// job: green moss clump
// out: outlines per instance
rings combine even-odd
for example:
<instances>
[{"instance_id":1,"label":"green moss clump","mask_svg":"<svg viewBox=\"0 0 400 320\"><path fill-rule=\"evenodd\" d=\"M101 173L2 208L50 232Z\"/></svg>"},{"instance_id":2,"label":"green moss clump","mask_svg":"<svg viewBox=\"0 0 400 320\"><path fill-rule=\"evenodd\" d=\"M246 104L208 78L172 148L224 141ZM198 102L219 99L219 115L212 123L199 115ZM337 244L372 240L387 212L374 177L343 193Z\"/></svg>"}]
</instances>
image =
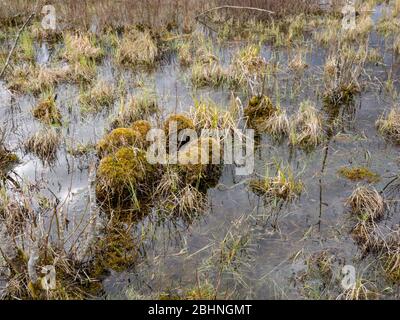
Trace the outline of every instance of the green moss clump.
<instances>
[{"instance_id":1,"label":"green moss clump","mask_svg":"<svg viewBox=\"0 0 400 320\"><path fill-rule=\"evenodd\" d=\"M357 167L351 168L347 167L343 167L338 170L339 175L343 177L352 181L359 181L364 180L370 183L374 183L379 182L380 178L379 175L373 172L369 169L365 167Z\"/></svg>"},{"instance_id":2,"label":"green moss clump","mask_svg":"<svg viewBox=\"0 0 400 320\"><path fill-rule=\"evenodd\" d=\"M146 180L150 177L154 170L154 168L147 162L146 153L142 150L130 147L123 147L114 154L109 155L102 159L99 165L97 173L97 184L96 188L97 196L100 201L109 200L113 203L124 203L135 200L136 195L143 193L146 186Z\"/></svg>"},{"instance_id":3,"label":"green moss clump","mask_svg":"<svg viewBox=\"0 0 400 320\"><path fill-rule=\"evenodd\" d=\"M145 120L137 120L139 121L135 121L132 125L131 128L139 133L143 140L146 140L147 133L151 130L151 125L149 121Z\"/></svg>"},{"instance_id":4,"label":"green moss clump","mask_svg":"<svg viewBox=\"0 0 400 320\"><path fill-rule=\"evenodd\" d=\"M244 115L248 118L248 122L250 127L257 128L259 124L267 120L279 110L275 107L274 107L270 98L264 95L265 96L253 96L250 100L248 106L244 110Z\"/></svg>"},{"instance_id":5,"label":"green moss clump","mask_svg":"<svg viewBox=\"0 0 400 320\"><path fill-rule=\"evenodd\" d=\"M33 110L33 116L44 123L52 125L61 125L61 123L62 117L60 112L56 105L55 101L55 97L52 95L47 95L49 96L43 98L39 103Z\"/></svg>"},{"instance_id":6,"label":"green moss clump","mask_svg":"<svg viewBox=\"0 0 400 320\"><path fill-rule=\"evenodd\" d=\"M97 145L97 150L100 157L103 157L114 152L123 147L131 146L140 147L143 145L143 138L138 131L131 128L117 128L103 138Z\"/></svg>"},{"instance_id":7,"label":"green moss clump","mask_svg":"<svg viewBox=\"0 0 400 320\"><path fill-rule=\"evenodd\" d=\"M195 126L192 120L184 115L180 114L171 114L166 120L164 124L164 132L166 133L167 137L172 134L174 133L170 131L170 125L174 123L175 121L177 130L176 134L179 134L180 131L187 129L195 129Z\"/></svg>"}]
</instances>

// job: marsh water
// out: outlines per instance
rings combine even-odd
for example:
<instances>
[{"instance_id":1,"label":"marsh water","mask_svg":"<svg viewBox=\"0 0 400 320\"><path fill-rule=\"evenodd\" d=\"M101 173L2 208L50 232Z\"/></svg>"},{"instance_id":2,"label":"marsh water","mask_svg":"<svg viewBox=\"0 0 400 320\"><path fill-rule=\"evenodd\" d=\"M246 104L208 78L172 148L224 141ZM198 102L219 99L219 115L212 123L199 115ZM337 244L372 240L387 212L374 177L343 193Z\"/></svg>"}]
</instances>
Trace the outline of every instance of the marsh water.
<instances>
[{"instance_id":1,"label":"marsh water","mask_svg":"<svg viewBox=\"0 0 400 320\"><path fill-rule=\"evenodd\" d=\"M133 231L136 236L147 234L139 247L140 257L134 266L122 272L111 271L103 280L103 294L99 298L132 298L148 297L164 292L179 293L186 288L194 287L200 279L206 278L216 282L219 275L217 252L237 240L242 243L237 264L221 276L220 290L232 292L230 297L263 299L300 298L304 295L297 280L307 269L307 258L314 253L330 249L338 260L335 272L340 275L342 265L354 265L359 273L368 272L368 265L374 257L361 257L360 251L350 234L354 222L344 206L345 200L358 184L338 175L338 169L344 166L367 166L382 178L374 186L380 191L399 170L398 146L387 143L376 131L375 121L395 103L386 92L372 86L364 88L356 99L352 116L344 120L341 128L329 142L308 153L290 148L287 141L275 142L266 135L261 137L256 149L255 173L251 176L235 176L234 166L225 166L218 185L207 191L208 209L202 216L190 222L176 219L159 219L156 214L151 213L139 221ZM112 108L94 115L82 115L78 101L79 87L63 83L56 88L57 100L64 122L61 129L65 140L58 152L57 161L49 166L33 155L24 153L21 147L26 139L42 126L30 114L37 99L30 95L9 96L1 82L0 120L8 133L7 145L19 155L22 160L13 173L24 181L35 185L46 194L55 194L64 204L64 211L69 222L69 232L74 235L88 215L88 166L91 155L73 156L68 151L69 146L90 143L95 144L107 131L110 118L118 112L118 102ZM143 86L154 88L164 118L170 113L188 111L195 98L208 97L221 106L228 106L232 92L228 89L192 89L189 78L189 71L180 66L175 55L170 55L154 72L140 73L115 68L111 57L106 58L98 69L99 76L116 85L120 78L124 78L128 93L140 94ZM306 55L308 67L302 74L292 75L288 72L280 72L268 82L268 94L275 103L279 95L279 104L290 114L297 110L302 100L310 99L322 110L321 94L323 90L321 79L327 51L309 40ZM250 179L266 175L267 168L279 162L290 165L294 172L305 183L305 190L299 199L292 203L273 209L249 189L247 183ZM384 58L382 63L369 63L365 72L372 77L371 84L385 83L390 73L397 89L399 88L400 60L389 51L385 39L374 33L370 37L370 47L377 48ZM297 49L279 49L264 45L261 54L269 61L274 60L284 67ZM216 46L222 62L227 64L244 43L234 42ZM46 43L35 43L37 63L46 64L52 59L53 48ZM381 223L383 229L389 230L400 222L398 211L392 210ZM244 105L250 96L236 91ZM377 6L373 21L379 19L381 7ZM66 237L71 244L76 239Z\"/></svg>"}]
</instances>

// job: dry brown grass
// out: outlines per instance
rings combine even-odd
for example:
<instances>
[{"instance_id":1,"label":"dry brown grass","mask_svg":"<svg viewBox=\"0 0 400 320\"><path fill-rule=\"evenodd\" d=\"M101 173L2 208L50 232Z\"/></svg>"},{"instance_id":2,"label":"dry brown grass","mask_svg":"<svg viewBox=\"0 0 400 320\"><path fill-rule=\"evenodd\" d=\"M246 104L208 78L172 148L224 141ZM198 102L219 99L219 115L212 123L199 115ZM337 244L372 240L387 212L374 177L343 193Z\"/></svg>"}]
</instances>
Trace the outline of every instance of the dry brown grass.
<instances>
[{"instance_id":1,"label":"dry brown grass","mask_svg":"<svg viewBox=\"0 0 400 320\"><path fill-rule=\"evenodd\" d=\"M383 116L376 122L376 126L380 134L382 135L389 140L393 141L395 143L400 143L400 108L398 107L394 107L385 118L385 116Z\"/></svg>"},{"instance_id":2,"label":"dry brown grass","mask_svg":"<svg viewBox=\"0 0 400 320\"><path fill-rule=\"evenodd\" d=\"M351 208L352 212L358 216L362 221L376 221L383 217L385 210L385 206L384 201L382 197L376 189L372 187L361 186L357 188L347 200L346 205Z\"/></svg>"},{"instance_id":3,"label":"dry brown grass","mask_svg":"<svg viewBox=\"0 0 400 320\"><path fill-rule=\"evenodd\" d=\"M119 42L118 47L116 54L116 59L119 64L131 66L143 65L149 67L153 66L157 59L159 55L159 51L156 40L153 37L150 32L146 30L144 31L133 30L128 33L124 35L121 41Z\"/></svg>"},{"instance_id":4,"label":"dry brown grass","mask_svg":"<svg viewBox=\"0 0 400 320\"><path fill-rule=\"evenodd\" d=\"M32 153L38 157L44 162L49 163L53 162L57 156L57 151L61 142L61 138L59 133L54 129L50 129L46 128L48 129L43 129L37 132L28 139L25 143L25 150Z\"/></svg>"},{"instance_id":5,"label":"dry brown grass","mask_svg":"<svg viewBox=\"0 0 400 320\"><path fill-rule=\"evenodd\" d=\"M318 111L310 101L304 101L301 105L299 110L292 120L292 129L290 135L290 141L291 145L295 146L299 146L304 149L308 150L312 149L316 147L323 141L324 137L324 131L322 122L322 118Z\"/></svg>"},{"instance_id":6,"label":"dry brown grass","mask_svg":"<svg viewBox=\"0 0 400 320\"><path fill-rule=\"evenodd\" d=\"M277 17L289 14L320 12L317 0L215 0L211 1L201 0L121 0L117 3L106 0L89 0L85 1L65 0L53 0L51 4L57 8L57 17L60 25L67 27L73 27L77 29L88 30L93 22L94 15L99 29L109 26L120 27L141 24L157 27L182 25L190 26L193 22L196 15L208 8L224 5L231 5L253 7L274 11ZM25 16L32 11L35 3L28 0L3 0L8 10L0 10L0 23L4 24L15 25L23 23ZM270 18L265 13L246 10L234 10L235 15L247 19L254 16L259 19ZM218 15L232 15L232 10L221 10ZM41 0L39 7L46 2Z\"/></svg>"}]
</instances>

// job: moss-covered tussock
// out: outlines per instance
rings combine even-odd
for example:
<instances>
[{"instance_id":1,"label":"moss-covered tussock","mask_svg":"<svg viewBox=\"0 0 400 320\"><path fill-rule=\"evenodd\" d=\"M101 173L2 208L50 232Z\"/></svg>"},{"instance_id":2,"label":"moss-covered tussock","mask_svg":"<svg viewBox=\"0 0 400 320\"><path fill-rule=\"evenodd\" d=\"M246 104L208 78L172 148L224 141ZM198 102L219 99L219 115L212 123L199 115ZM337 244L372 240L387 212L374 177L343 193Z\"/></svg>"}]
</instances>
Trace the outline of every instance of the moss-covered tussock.
<instances>
[{"instance_id":1,"label":"moss-covered tussock","mask_svg":"<svg viewBox=\"0 0 400 320\"><path fill-rule=\"evenodd\" d=\"M367 182L374 183L379 181L380 179L379 175L373 172L369 169L365 167L343 167L338 170L339 175L343 177L352 181L357 181L366 180Z\"/></svg>"},{"instance_id":2,"label":"moss-covered tussock","mask_svg":"<svg viewBox=\"0 0 400 320\"><path fill-rule=\"evenodd\" d=\"M245 116L249 118L249 123L252 125L256 125L258 122L267 120L270 117L277 111L269 97L261 95L262 96L253 96L250 100L247 106L244 111Z\"/></svg>"},{"instance_id":3,"label":"moss-covered tussock","mask_svg":"<svg viewBox=\"0 0 400 320\"><path fill-rule=\"evenodd\" d=\"M55 99L57 98L53 94L49 93L49 94L43 96L32 112L34 117L42 122L46 124L57 125L61 125L62 116L60 110L57 108Z\"/></svg>"},{"instance_id":4,"label":"moss-covered tussock","mask_svg":"<svg viewBox=\"0 0 400 320\"><path fill-rule=\"evenodd\" d=\"M99 165L97 173L97 195L100 201L108 201L115 203L121 204L129 201L138 194L143 194L146 188L146 180L149 180L152 172L154 172L154 167L147 162L146 153L142 150L132 147L122 147L115 153L107 156L102 159Z\"/></svg>"},{"instance_id":5,"label":"moss-covered tussock","mask_svg":"<svg viewBox=\"0 0 400 320\"><path fill-rule=\"evenodd\" d=\"M139 132L132 128L116 128L112 132L108 134L98 143L97 148L98 153L100 157L102 157L117 151L123 147L130 147L128 146L135 147L133 146L139 147L142 143L142 136Z\"/></svg>"},{"instance_id":6,"label":"moss-covered tussock","mask_svg":"<svg viewBox=\"0 0 400 320\"><path fill-rule=\"evenodd\" d=\"M179 150L177 155L178 163L166 165L152 165L148 163L146 149L148 145L146 138L147 134L151 128L151 124L145 120L137 120L129 128L116 128L104 137L97 145L98 154L101 159L97 173L97 199L104 204L110 204L114 207L127 205L139 209L147 205L147 199L153 199L153 205L158 205L154 199L161 198L167 203L176 202L175 199L181 199L181 204L172 205L174 212L184 212L194 203L200 208L204 199L200 194L200 190L216 184L220 176L221 168L222 149L218 140L207 137L202 137L188 143L178 145ZM178 133L184 129L196 129L193 121L184 115L174 114L166 119L163 126L167 135L172 134L170 125L175 122Z\"/></svg>"},{"instance_id":7,"label":"moss-covered tussock","mask_svg":"<svg viewBox=\"0 0 400 320\"><path fill-rule=\"evenodd\" d=\"M179 134L180 130L190 129L194 130L195 126L192 120L186 116L181 114L171 114L166 120L164 124L164 130L167 136L174 134ZM171 128L176 128L176 131L169 132Z\"/></svg>"}]
</instances>

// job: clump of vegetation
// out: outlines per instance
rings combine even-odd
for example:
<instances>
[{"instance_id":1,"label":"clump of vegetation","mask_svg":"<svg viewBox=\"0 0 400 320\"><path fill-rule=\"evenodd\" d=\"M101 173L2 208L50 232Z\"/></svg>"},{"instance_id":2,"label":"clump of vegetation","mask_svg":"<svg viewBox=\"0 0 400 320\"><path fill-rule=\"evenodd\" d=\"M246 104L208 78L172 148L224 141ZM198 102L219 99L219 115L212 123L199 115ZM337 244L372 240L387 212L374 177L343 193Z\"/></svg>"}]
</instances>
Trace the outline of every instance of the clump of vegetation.
<instances>
[{"instance_id":1,"label":"clump of vegetation","mask_svg":"<svg viewBox=\"0 0 400 320\"><path fill-rule=\"evenodd\" d=\"M81 142L74 144L76 145L71 144L67 146L67 152L73 156L76 157L80 157L86 155L90 153L95 153L96 151L96 145L90 142L88 143L79 143Z\"/></svg>"},{"instance_id":2,"label":"clump of vegetation","mask_svg":"<svg viewBox=\"0 0 400 320\"><path fill-rule=\"evenodd\" d=\"M293 125L290 135L290 141L291 145L295 146L299 146L304 149L309 150L314 148L322 142L324 138L324 133L321 116L320 116L315 108L310 101L306 101L301 104L299 111L292 121Z\"/></svg>"},{"instance_id":3,"label":"clump of vegetation","mask_svg":"<svg viewBox=\"0 0 400 320\"><path fill-rule=\"evenodd\" d=\"M293 171L289 167L285 168L279 167L276 175L272 177L268 175L263 179L257 179L249 181L249 187L255 194L268 200L273 201L276 199L286 201L292 201L299 197L303 191L304 185L302 181L294 176Z\"/></svg>"},{"instance_id":4,"label":"clump of vegetation","mask_svg":"<svg viewBox=\"0 0 400 320\"><path fill-rule=\"evenodd\" d=\"M394 40L393 45L393 49L395 53L395 54L400 55L400 36L397 36Z\"/></svg>"},{"instance_id":5,"label":"clump of vegetation","mask_svg":"<svg viewBox=\"0 0 400 320\"><path fill-rule=\"evenodd\" d=\"M71 76L70 79L76 82L81 83L89 83L95 79L96 75L96 62L93 60L84 56L82 56L70 66L71 72L70 71Z\"/></svg>"},{"instance_id":6,"label":"clump of vegetation","mask_svg":"<svg viewBox=\"0 0 400 320\"><path fill-rule=\"evenodd\" d=\"M12 90L20 92L30 92L36 95L42 92L49 91L56 85L62 82L67 80L70 74L70 67L51 67L28 65L30 66L15 66L8 80L8 87Z\"/></svg>"},{"instance_id":7,"label":"clump of vegetation","mask_svg":"<svg viewBox=\"0 0 400 320\"><path fill-rule=\"evenodd\" d=\"M378 235L376 231L376 226L375 221L367 220L363 217L358 217L359 221L357 223L353 228L351 232L352 237L365 253L370 251L374 251L382 247L382 239Z\"/></svg>"},{"instance_id":8,"label":"clump of vegetation","mask_svg":"<svg viewBox=\"0 0 400 320\"><path fill-rule=\"evenodd\" d=\"M64 35L65 47L64 58L71 62L78 62L82 59L89 59L93 61L98 61L103 57L104 53L101 48L97 47L95 38L92 35L79 33L75 34L69 32Z\"/></svg>"},{"instance_id":9,"label":"clump of vegetation","mask_svg":"<svg viewBox=\"0 0 400 320\"><path fill-rule=\"evenodd\" d=\"M151 129L151 125L149 121L145 120L138 120L134 122L131 127L133 130L138 132L143 140L144 142L146 139L146 137L148 133Z\"/></svg>"},{"instance_id":10,"label":"clump of vegetation","mask_svg":"<svg viewBox=\"0 0 400 320\"><path fill-rule=\"evenodd\" d=\"M187 291L184 297L185 300L215 300L216 298L216 290L212 284L211 284L207 281L203 282L205 283L201 283L195 287L191 289L187 290Z\"/></svg>"},{"instance_id":11,"label":"clump of vegetation","mask_svg":"<svg viewBox=\"0 0 400 320\"><path fill-rule=\"evenodd\" d=\"M112 120L111 125L112 128L124 127L128 127L132 125L132 123L138 120L146 119L158 112L158 105L156 95L152 92L146 90L140 95L131 96L127 104L121 101L120 109L118 115Z\"/></svg>"},{"instance_id":12,"label":"clump of vegetation","mask_svg":"<svg viewBox=\"0 0 400 320\"><path fill-rule=\"evenodd\" d=\"M266 73L267 69L267 64L265 60L261 55L261 49L260 45L249 45L237 53L233 59L233 61L229 71L229 79L230 83L236 86L241 86L249 84L249 79L253 79L255 76L260 78Z\"/></svg>"},{"instance_id":13,"label":"clump of vegetation","mask_svg":"<svg viewBox=\"0 0 400 320\"><path fill-rule=\"evenodd\" d=\"M195 128L195 124L194 126L193 120L182 114L170 114L164 123L164 133L165 131L167 137L171 136L172 135L176 135L178 136L181 131L186 129L190 129L194 130ZM172 129L176 129L176 131L169 131Z\"/></svg>"},{"instance_id":14,"label":"clump of vegetation","mask_svg":"<svg viewBox=\"0 0 400 320\"><path fill-rule=\"evenodd\" d=\"M180 65L186 67L192 64L193 62L193 60L192 47L190 42L185 42L178 45L178 57Z\"/></svg>"},{"instance_id":15,"label":"clump of vegetation","mask_svg":"<svg viewBox=\"0 0 400 320\"><path fill-rule=\"evenodd\" d=\"M61 125L62 116L59 110L56 105L56 96L51 91L42 95L42 97L37 105L32 112L34 117L42 122L46 124L53 125Z\"/></svg>"},{"instance_id":16,"label":"clump of vegetation","mask_svg":"<svg viewBox=\"0 0 400 320\"><path fill-rule=\"evenodd\" d=\"M188 221L193 221L193 219L203 212L206 206L206 199L203 192L199 191L198 187L188 184L192 181L184 181L185 177L184 173L179 171L179 167L175 165L168 166L160 180L157 182L157 186L153 193L153 198L157 199L156 211L159 215L170 216L178 216Z\"/></svg>"},{"instance_id":17,"label":"clump of vegetation","mask_svg":"<svg viewBox=\"0 0 400 320\"><path fill-rule=\"evenodd\" d=\"M194 287L186 290L182 293L178 293L174 291L172 292L166 291L168 292L161 292L157 298L161 300L214 300L217 298L217 294L216 290L213 285L207 281L199 283Z\"/></svg>"},{"instance_id":18,"label":"clump of vegetation","mask_svg":"<svg viewBox=\"0 0 400 320\"><path fill-rule=\"evenodd\" d=\"M194 105L190 110L189 114L189 118L193 120L194 125L199 132L203 129L230 129L234 131L236 128L236 119L239 112L239 108L235 101L230 105L229 109L225 109L221 107L211 100L200 99L200 100L195 99Z\"/></svg>"},{"instance_id":19,"label":"clump of vegetation","mask_svg":"<svg viewBox=\"0 0 400 320\"><path fill-rule=\"evenodd\" d=\"M365 180L370 183L374 183L379 181L380 179L379 175L378 174L373 172L369 169L365 167L353 167L351 168L347 167L343 167L338 170L339 175L348 179L352 181L356 181Z\"/></svg>"},{"instance_id":20,"label":"clump of vegetation","mask_svg":"<svg viewBox=\"0 0 400 320\"><path fill-rule=\"evenodd\" d=\"M24 145L26 152L32 153L42 160L42 161L46 163L50 163L54 162L57 157L57 151L60 145L61 141L60 135L55 129L51 128L52 129L47 128L41 130L37 132L33 135L26 141Z\"/></svg>"},{"instance_id":21,"label":"clump of vegetation","mask_svg":"<svg viewBox=\"0 0 400 320\"><path fill-rule=\"evenodd\" d=\"M392 108L392 109L386 117L382 116L376 123L376 126L378 130L378 132L386 138L392 141L397 144L400 144L400 108L396 107L394 108Z\"/></svg>"},{"instance_id":22,"label":"clump of vegetation","mask_svg":"<svg viewBox=\"0 0 400 320\"><path fill-rule=\"evenodd\" d=\"M188 219L192 218L204 211L206 202L205 195L201 192L194 186L188 184L179 191L176 196L175 206L172 211L177 213L181 217Z\"/></svg>"},{"instance_id":23,"label":"clump of vegetation","mask_svg":"<svg viewBox=\"0 0 400 320\"><path fill-rule=\"evenodd\" d=\"M111 154L103 158L100 163L97 172L97 180L96 191L98 199L101 201L123 204L124 203L131 203L138 204L137 196L145 191L146 185L146 181L154 169L147 161L145 152L139 149L131 147L121 147L115 154Z\"/></svg>"},{"instance_id":24,"label":"clump of vegetation","mask_svg":"<svg viewBox=\"0 0 400 320\"><path fill-rule=\"evenodd\" d=\"M386 275L387 275L390 280L396 283L400 282L400 251L399 253L398 250L393 252L389 252L384 255L385 261L386 259L385 264L384 266Z\"/></svg>"},{"instance_id":25,"label":"clump of vegetation","mask_svg":"<svg viewBox=\"0 0 400 320\"><path fill-rule=\"evenodd\" d=\"M356 27L347 31L344 35L343 38L344 41L353 42L358 41L362 39L365 39L373 28L373 23L372 18L368 15L370 14L363 14L363 15L359 17L357 22L356 23Z\"/></svg>"},{"instance_id":26,"label":"clump of vegetation","mask_svg":"<svg viewBox=\"0 0 400 320\"><path fill-rule=\"evenodd\" d=\"M352 213L356 214L362 221L366 221L373 222L378 220L382 218L384 214L385 210L385 206L383 198L375 188L361 186L354 190L351 196L347 200L346 205L351 208Z\"/></svg>"},{"instance_id":27,"label":"clump of vegetation","mask_svg":"<svg viewBox=\"0 0 400 320\"><path fill-rule=\"evenodd\" d=\"M35 61L35 51L34 40L31 33L27 30L26 30L21 33L20 39L20 43L18 47L17 54L19 60L23 60L31 63Z\"/></svg>"},{"instance_id":28,"label":"clump of vegetation","mask_svg":"<svg viewBox=\"0 0 400 320\"><path fill-rule=\"evenodd\" d=\"M84 90L79 97L79 101L81 105L81 108L87 112L96 112L100 111L105 107L109 107L113 104L115 96L115 89L112 85L108 84L104 81L100 80L92 87L88 90Z\"/></svg>"},{"instance_id":29,"label":"clump of vegetation","mask_svg":"<svg viewBox=\"0 0 400 320\"><path fill-rule=\"evenodd\" d=\"M159 54L159 50L156 41L148 30L142 31L132 30L127 33L123 35L122 39L118 45L118 48L116 54L116 59L118 63L122 65L135 66L140 65L149 67L153 66L158 58Z\"/></svg>"},{"instance_id":30,"label":"clump of vegetation","mask_svg":"<svg viewBox=\"0 0 400 320\"><path fill-rule=\"evenodd\" d=\"M300 278L303 284L304 288L304 292L307 297L311 299L318 299L325 298L326 292L326 288L335 282L335 271L337 260L338 260L336 254L333 250L325 249L327 250L318 251L314 253L306 259L307 270Z\"/></svg>"},{"instance_id":31,"label":"clump of vegetation","mask_svg":"<svg viewBox=\"0 0 400 320\"><path fill-rule=\"evenodd\" d=\"M359 87L352 83L351 84L339 86L330 91L326 92L323 98L323 101L326 106L335 107L337 107L345 105L349 105L353 104L355 96L359 91Z\"/></svg>"},{"instance_id":32,"label":"clump of vegetation","mask_svg":"<svg viewBox=\"0 0 400 320\"><path fill-rule=\"evenodd\" d=\"M102 139L101 139L97 145L97 150L100 157L103 157L114 152L123 147L142 147L144 143L143 138L140 132L131 128L117 128L107 135Z\"/></svg>"},{"instance_id":33,"label":"clump of vegetation","mask_svg":"<svg viewBox=\"0 0 400 320\"><path fill-rule=\"evenodd\" d=\"M221 86L226 83L227 77L227 73L219 63L217 59L212 58L207 62L198 61L193 64L191 72L191 81L194 87L199 88L208 86L213 87L217 87Z\"/></svg>"},{"instance_id":34,"label":"clump of vegetation","mask_svg":"<svg viewBox=\"0 0 400 320\"><path fill-rule=\"evenodd\" d=\"M250 100L247 107L244 110L244 115L247 117L249 126L256 129L266 121L279 110L273 105L271 99L267 96L261 95L259 96L253 96Z\"/></svg>"},{"instance_id":35,"label":"clump of vegetation","mask_svg":"<svg viewBox=\"0 0 400 320\"><path fill-rule=\"evenodd\" d=\"M195 53L195 57L194 62L192 66L191 73L191 81L194 87L199 88L208 86L213 87L219 87L227 83L228 73L222 66L217 55L213 53L214 49L211 41L207 41L203 38L200 37L197 51Z\"/></svg>"},{"instance_id":36,"label":"clump of vegetation","mask_svg":"<svg viewBox=\"0 0 400 320\"><path fill-rule=\"evenodd\" d=\"M375 284L367 279L363 278L359 275L356 276L356 277L354 286L346 290L341 294L339 295L338 299L351 300L368 300L375 299L380 295L377 293L377 289Z\"/></svg>"},{"instance_id":37,"label":"clump of vegetation","mask_svg":"<svg viewBox=\"0 0 400 320\"><path fill-rule=\"evenodd\" d=\"M308 65L305 60L302 53L301 52L297 54L296 54L294 58L290 61L288 66L290 70L297 72L303 72L307 67L308 69Z\"/></svg>"},{"instance_id":38,"label":"clump of vegetation","mask_svg":"<svg viewBox=\"0 0 400 320\"><path fill-rule=\"evenodd\" d=\"M220 167L222 151L220 143L216 139L208 137L201 137L198 139L190 142L181 148L178 153L178 169L183 181L187 184L190 184L198 187L202 181L209 185L213 185L219 179L221 166Z\"/></svg>"},{"instance_id":39,"label":"clump of vegetation","mask_svg":"<svg viewBox=\"0 0 400 320\"><path fill-rule=\"evenodd\" d=\"M12 168L14 166L19 162L19 159L17 155L7 150L2 146L0 146L0 177L6 176L6 175Z\"/></svg>"},{"instance_id":40,"label":"clump of vegetation","mask_svg":"<svg viewBox=\"0 0 400 320\"><path fill-rule=\"evenodd\" d=\"M288 117L285 111L279 109L271 115L266 121L259 124L259 130L262 132L266 132L271 135L274 139L279 140L286 136L289 136L290 132L290 122Z\"/></svg>"}]
</instances>

